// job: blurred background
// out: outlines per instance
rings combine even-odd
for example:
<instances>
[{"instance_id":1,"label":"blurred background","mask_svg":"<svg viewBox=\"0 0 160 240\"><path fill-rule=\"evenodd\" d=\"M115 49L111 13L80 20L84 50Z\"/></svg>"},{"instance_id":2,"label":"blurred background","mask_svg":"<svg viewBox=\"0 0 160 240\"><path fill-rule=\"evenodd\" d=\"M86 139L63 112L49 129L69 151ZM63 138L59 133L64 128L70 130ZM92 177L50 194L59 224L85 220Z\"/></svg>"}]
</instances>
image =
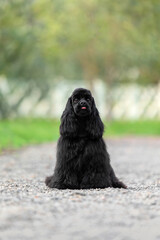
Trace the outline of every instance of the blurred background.
<instances>
[{"instance_id":1,"label":"blurred background","mask_svg":"<svg viewBox=\"0 0 160 240\"><path fill-rule=\"evenodd\" d=\"M160 2L156 0L127 0L123 1L101 0L80 0L0 0L0 149L13 148L35 143L57 140L59 133L59 120L68 98L76 87L85 87L91 90L96 100L97 105L106 127L107 136L128 135L160 135Z\"/></svg>"}]
</instances>

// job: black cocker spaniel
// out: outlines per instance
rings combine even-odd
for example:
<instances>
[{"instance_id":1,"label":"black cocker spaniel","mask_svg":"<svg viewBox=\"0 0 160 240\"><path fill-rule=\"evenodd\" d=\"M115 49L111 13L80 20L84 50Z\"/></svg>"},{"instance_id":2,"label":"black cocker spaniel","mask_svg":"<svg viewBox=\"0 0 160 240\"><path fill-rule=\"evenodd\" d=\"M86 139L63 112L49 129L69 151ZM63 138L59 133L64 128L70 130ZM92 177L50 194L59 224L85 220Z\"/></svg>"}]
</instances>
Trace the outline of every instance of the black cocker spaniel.
<instances>
[{"instance_id":1,"label":"black cocker spaniel","mask_svg":"<svg viewBox=\"0 0 160 240\"><path fill-rule=\"evenodd\" d=\"M102 138L104 127L100 117L93 98L90 91L82 88L79 88L74 90L66 105L66 107L61 117L60 134L61 135L58 142L57 151L57 160L54 172L52 176L46 178L45 182L48 187L62 189L79 189L102 188L112 187L117 188L126 188L125 184L119 180L115 175L114 171L110 164L110 158L106 148L105 142Z\"/></svg>"}]
</instances>

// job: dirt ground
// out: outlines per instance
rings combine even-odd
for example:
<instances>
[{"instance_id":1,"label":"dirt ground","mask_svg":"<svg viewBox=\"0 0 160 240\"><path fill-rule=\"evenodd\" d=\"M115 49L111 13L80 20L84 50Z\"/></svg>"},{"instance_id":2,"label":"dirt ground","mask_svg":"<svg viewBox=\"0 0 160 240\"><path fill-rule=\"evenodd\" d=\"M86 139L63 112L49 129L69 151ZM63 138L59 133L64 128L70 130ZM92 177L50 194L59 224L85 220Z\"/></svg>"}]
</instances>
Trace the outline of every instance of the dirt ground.
<instances>
[{"instance_id":1,"label":"dirt ground","mask_svg":"<svg viewBox=\"0 0 160 240\"><path fill-rule=\"evenodd\" d=\"M109 152L111 156L111 163L115 170L117 176L128 186L128 190L108 188L101 190L100 189L88 190L57 190L47 188L44 183L45 176L50 175L53 171L55 161L56 143L45 144L37 146L31 146L21 150L10 153L6 153L0 156L0 207L1 211L0 216L0 240L39 240L50 239L59 240L63 239L68 240L86 240L90 239L101 240L156 240L160 239L160 138L118 138L106 140Z\"/></svg>"}]
</instances>

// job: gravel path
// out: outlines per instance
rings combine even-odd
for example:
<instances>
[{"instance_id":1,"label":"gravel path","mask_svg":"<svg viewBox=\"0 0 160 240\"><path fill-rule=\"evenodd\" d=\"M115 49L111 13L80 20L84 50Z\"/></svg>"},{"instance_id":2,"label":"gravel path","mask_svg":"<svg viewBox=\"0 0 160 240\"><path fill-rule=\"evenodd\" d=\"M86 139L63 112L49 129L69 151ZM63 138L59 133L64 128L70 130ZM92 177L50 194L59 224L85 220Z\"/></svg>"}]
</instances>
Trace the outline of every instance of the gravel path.
<instances>
[{"instance_id":1,"label":"gravel path","mask_svg":"<svg viewBox=\"0 0 160 240\"><path fill-rule=\"evenodd\" d=\"M156 240L160 239L160 144L160 138L126 138L124 139L113 139L107 140L108 149L110 153L112 165L118 177L128 185L128 189L105 189L101 190L97 189L91 190L60 190L48 189L44 184L44 180L45 176L51 174L53 170L53 163L55 163L55 143L29 147L18 151L0 156L0 163L1 167L0 172L1 177L0 186L0 207L1 211L0 216L0 240L47 240L51 239L58 240L86 240L90 239L99 240L123 240Z\"/></svg>"}]
</instances>

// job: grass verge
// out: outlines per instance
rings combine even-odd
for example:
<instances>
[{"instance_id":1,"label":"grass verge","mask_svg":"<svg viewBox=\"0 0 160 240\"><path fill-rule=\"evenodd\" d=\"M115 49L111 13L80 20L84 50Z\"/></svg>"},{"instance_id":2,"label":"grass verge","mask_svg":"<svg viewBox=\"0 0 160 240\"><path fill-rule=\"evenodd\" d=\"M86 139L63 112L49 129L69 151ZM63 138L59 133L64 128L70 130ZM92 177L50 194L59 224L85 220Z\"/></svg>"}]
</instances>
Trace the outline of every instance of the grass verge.
<instances>
[{"instance_id":1,"label":"grass verge","mask_svg":"<svg viewBox=\"0 0 160 240\"><path fill-rule=\"evenodd\" d=\"M105 135L110 136L124 136L128 135L145 136L160 136L160 121L156 120L138 120L134 121L114 121L110 123L105 122Z\"/></svg>"},{"instance_id":2,"label":"grass verge","mask_svg":"<svg viewBox=\"0 0 160 240\"><path fill-rule=\"evenodd\" d=\"M59 122L58 120L46 119L29 119L26 118L22 119L0 120L0 152L4 149L16 149L21 147L24 146L41 143L55 141L58 139L59 133Z\"/></svg>"},{"instance_id":3,"label":"grass verge","mask_svg":"<svg viewBox=\"0 0 160 240\"><path fill-rule=\"evenodd\" d=\"M25 146L33 144L56 141L59 136L59 121L54 119L30 119L22 119L2 120L0 122L0 152L4 149L16 149ZM145 136L160 136L160 121L156 120L149 121L142 121L115 121L109 123L105 122L105 132L104 136L112 137L113 136L124 136L128 135Z\"/></svg>"}]
</instances>

